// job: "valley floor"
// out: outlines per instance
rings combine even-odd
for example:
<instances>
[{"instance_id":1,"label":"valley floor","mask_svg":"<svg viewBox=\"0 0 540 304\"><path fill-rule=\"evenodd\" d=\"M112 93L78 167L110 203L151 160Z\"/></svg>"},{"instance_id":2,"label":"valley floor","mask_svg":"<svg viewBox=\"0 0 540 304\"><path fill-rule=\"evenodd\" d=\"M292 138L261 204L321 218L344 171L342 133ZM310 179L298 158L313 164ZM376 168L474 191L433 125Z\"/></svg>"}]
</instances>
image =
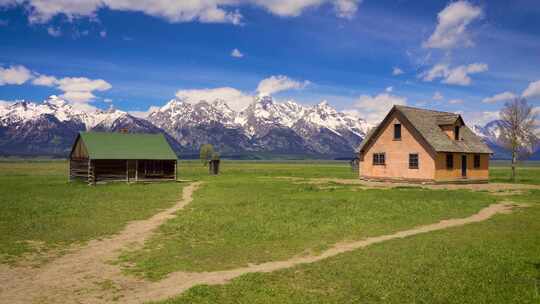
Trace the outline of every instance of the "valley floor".
<instances>
[{"instance_id":1,"label":"valley floor","mask_svg":"<svg viewBox=\"0 0 540 304\"><path fill-rule=\"evenodd\" d=\"M112 184L92 187L82 184L67 184L63 175L65 164L60 162L28 163L0 163L0 187L4 195L0 200L0 298L11 303L110 303L143 303L149 301L168 303L353 303L363 302L538 303L540 282L540 167L523 168L520 172L528 185L507 184L508 168L494 168L492 174L501 185L484 189L434 189L397 185L390 187L360 183L344 162L291 162L285 163L225 162L221 176L207 176L206 169L195 161L181 164L182 183L139 185Z\"/></svg>"}]
</instances>

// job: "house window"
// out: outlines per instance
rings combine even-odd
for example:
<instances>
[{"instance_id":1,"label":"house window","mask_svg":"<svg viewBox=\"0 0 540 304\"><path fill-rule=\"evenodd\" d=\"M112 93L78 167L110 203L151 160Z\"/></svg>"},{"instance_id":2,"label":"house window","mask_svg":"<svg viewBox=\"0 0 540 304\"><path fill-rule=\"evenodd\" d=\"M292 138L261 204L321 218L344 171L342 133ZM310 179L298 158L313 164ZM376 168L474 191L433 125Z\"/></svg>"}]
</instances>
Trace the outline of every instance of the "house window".
<instances>
[{"instance_id":1,"label":"house window","mask_svg":"<svg viewBox=\"0 0 540 304\"><path fill-rule=\"evenodd\" d=\"M480 156L481 155L478 154L474 155L474 168L478 169L479 167L480 169Z\"/></svg>"},{"instance_id":2,"label":"house window","mask_svg":"<svg viewBox=\"0 0 540 304\"><path fill-rule=\"evenodd\" d=\"M373 156L373 165L385 165L385 153L374 153Z\"/></svg>"},{"instance_id":3,"label":"house window","mask_svg":"<svg viewBox=\"0 0 540 304\"><path fill-rule=\"evenodd\" d=\"M401 124L394 124L394 140L401 140Z\"/></svg>"},{"instance_id":4,"label":"house window","mask_svg":"<svg viewBox=\"0 0 540 304\"><path fill-rule=\"evenodd\" d=\"M460 127L459 126L455 126L454 129L455 140L459 140L460 139L459 136Z\"/></svg>"},{"instance_id":5,"label":"house window","mask_svg":"<svg viewBox=\"0 0 540 304\"><path fill-rule=\"evenodd\" d=\"M409 169L418 169L419 167L419 158L418 154L414 153L416 154L409 154Z\"/></svg>"},{"instance_id":6,"label":"house window","mask_svg":"<svg viewBox=\"0 0 540 304\"><path fill-rule=\"evenodd\" d=\"M453 169L453 154L449 153L447 154L446 155L446 165L447 169Z\"/></svg>"}]
</instances>

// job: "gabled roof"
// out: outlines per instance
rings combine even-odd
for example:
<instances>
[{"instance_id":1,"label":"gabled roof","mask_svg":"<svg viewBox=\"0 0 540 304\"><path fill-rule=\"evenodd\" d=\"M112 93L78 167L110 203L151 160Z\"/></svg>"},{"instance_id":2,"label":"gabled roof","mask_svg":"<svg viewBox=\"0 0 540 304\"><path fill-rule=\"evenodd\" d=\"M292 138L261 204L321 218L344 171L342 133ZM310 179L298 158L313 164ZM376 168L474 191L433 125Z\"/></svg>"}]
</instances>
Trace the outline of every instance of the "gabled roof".
<instances>
[{"instance_id":1,"label":"gabled roof","mask_svg":"<svg viewBox=\"0 0 540 304\"><path fill-rule=\"evenodd\" d=\"M166 140L163 134L142 134L93 132L80 132L76 142L82 140L87 150L90 159L101 159L150 160L175 160L178 158Z\"/></svg>"},{"instance_id":2,"label":"gabled roof","mask_svg":"<svg viewBox=\"0 0 540 304\"><path fill-rule=\"evenodd\" d=\"M492 153L491 149L471 130L465 125L463 120L460 115L453 113L429 110L422 109L405 106L395 105L380 124L371 131L362 142L357 151L362 151L365 146L374 139L376 134L381 130L385 123L390 117L392 113L397 112L401 113L405 118L418 132L432 149L437 152L479 153ZM454 140L447 136L439 126L453 124L458 120L461 120L460 136L463 140Z\"/></svg>"}]
</instances>

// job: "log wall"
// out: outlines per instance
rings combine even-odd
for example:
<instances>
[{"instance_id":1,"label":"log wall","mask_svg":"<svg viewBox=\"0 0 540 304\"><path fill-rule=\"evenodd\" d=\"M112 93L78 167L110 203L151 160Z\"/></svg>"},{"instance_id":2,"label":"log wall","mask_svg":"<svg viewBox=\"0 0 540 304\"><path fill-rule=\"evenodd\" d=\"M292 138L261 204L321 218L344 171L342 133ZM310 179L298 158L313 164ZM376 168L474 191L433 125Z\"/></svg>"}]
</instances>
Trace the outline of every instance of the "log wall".
<instances>
[{"instance_id":1,"label":"log wall","mask_svg":"<svg viewBox=\"0 0 540 304\"><path fill-rule=\"evenodd\" d=\"M88 179L89 171L89 166L88 168L89 161L86 159L70 159L69 170L69 180L72 181L76 180L85 181Z\"/></svg>"},{"instance_id":2,"label":"log wall","mask_svg":"<svg viewBox=\"0 0 540 304\"><path fill-rule=\"evenodd\" d=\"M69 164L69 181L75 180L86 181L92 185L98 182L121 181L131 182L142 181L176 180L176 161L172 160L99 160L77 159L70 159Z\"/></svg>"}]
</instances>

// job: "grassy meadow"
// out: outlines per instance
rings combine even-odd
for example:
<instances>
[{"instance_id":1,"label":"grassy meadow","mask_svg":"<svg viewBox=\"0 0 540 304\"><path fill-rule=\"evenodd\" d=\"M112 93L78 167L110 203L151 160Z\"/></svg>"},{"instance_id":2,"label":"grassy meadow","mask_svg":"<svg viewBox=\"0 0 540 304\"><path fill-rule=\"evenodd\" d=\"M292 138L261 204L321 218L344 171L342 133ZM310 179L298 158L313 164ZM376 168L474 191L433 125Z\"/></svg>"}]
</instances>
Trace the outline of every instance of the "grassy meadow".
<instances>
[{"instance_id":1,"label":"grassy meadow","mask_svg":"<svg viewBox=\"0 0 540 304\"><path fill-rule=\"evenodd\" d=\"M46 254L50 249L61 250L72 244L79 244L90 240L107 236L119 231L129 221L148 218L159 210L171 206L180 198L182 183L167 183L151 185L129 185L122 183L103 185L91 187L84 183L67 183L67 164L63 161L52 161L50 162L0 162L0 263L15 262L22 254L41 252Z\"/></svg>"},{"instance_id":2,"label":"grassy meadow","mask_svg":"<svg viewBox=\"0 0 540 304\"><path fill-rule=\"evenodd\" d=\"M431 190L409 187L390 189L370 189L357 185L346 185L329 182L311 184L309 178L356 179L346 162L320 161L223 161L220 176L209 176L206 168L196 161L180 161L179 178L189 181L201 180L205 184L195 193L193 202L158 229L141 249L123 251L118 264L126 274L157 281L176 271L209 271L229 269L269 261L283 260L298 255L317 253L337 242L382 235L449 218L466 217L495 202L512 201L529 204L528 208L516 209L512 214L498 215L487 221L377 244L314 263L274 272L244 275L225 285L197 286L177 297L160 303L431 303L540 303L540 189L504 195L460 190ZM129 221L146 218L179 200L184 183L136 184L116 183L91 187L82 183L67 184L67 163L60 161L34 162L0 162L0 263L16 263L28 255L47 256L48 252L60 250L117 232ZM540 184L540 167L533 163L518 168L518 183ZM490 169L491 181L510 183L510 170L507 164L498 163Z\"/></svg>"},{"instance_id":3,"label":"grassy meadow","mask_svg":"<svg viewBox=\"0 0 540 304\"><path fill-rule=\"evenodd\" d=\"M481 192L445 191L431 191L419 188L410 188L382 190L361 188L357 185L341 185L335 184L315 185L300 181L293 182L276 176L288 174L278 167L277 172L262 176L255 172L244 171L213 177L195 194L193 202L175 218L162 225L157 234L149 240L143 249L124 254L122 258L130 266L129 271L140 274L151 279L161 279L168 273L181 270L196 272L222 270L246 266L250 263L258 263L285 259L308 252L317 252L343 240L353 240L390 233L423 224L433 223L442 219L468 216L500 199ZM289 174L294 175L295 171L291 170Z\"/></svg>"},{"instance_id":4,"label":"grassy meadow","mask_svg":"<svg viewBox=\"0 0 540 304\"><path fill-rule=\"evenodd\" d=\"M519 209L508 215L499 215L487 221L378 244L321 261L271 273L258 273L244 275L225 285L204 285L195 287L178 297L160 302L160 304L239 303L417 303L540 303L540 207L540 191L536 190L525 195L513 196L512 200L530 203L530 208Z\"/></svg>"}]
</instances>

